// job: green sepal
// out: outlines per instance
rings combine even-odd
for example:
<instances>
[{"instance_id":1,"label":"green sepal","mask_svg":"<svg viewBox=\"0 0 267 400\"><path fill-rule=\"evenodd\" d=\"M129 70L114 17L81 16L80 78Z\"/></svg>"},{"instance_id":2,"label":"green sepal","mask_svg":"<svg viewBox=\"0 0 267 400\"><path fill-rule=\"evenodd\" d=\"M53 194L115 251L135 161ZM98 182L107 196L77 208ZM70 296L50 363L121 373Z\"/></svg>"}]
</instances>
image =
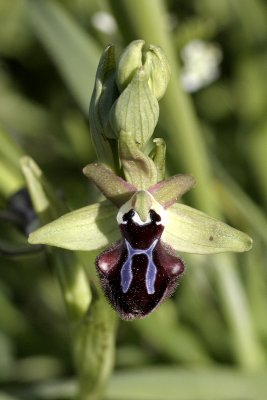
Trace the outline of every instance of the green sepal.
<instances>
[{"instance_id":1,"label":"green sepal","mask_svg":"<svg viewBox=\"0 0 267 400\"><path fill-rule=\"evenodd\" d=\"M145 42L144 40L135 40L130 43L124 50L121 55L119 59L117 67L116 80L118 87L121 92L125 89L130 82L136 72L142 65L142 60L143 56L142 52Z\"/></svg>"},{"instance_id":2,"label":"green sepal","mask_svg":"<svg viewBox=\"0 0 267 400\"><path fill-rule=\"evenodd\" d=\"M152 159L144 154L137 146L134 138L130 132L121 131L119 139L119 153L124 173L126 180L136 187L139 190L146 189L148 188L157 182L157 169Z\"/></svg>"},{"instance_id":3,"label":"green sepal","mask_svg":"<svg viewBox=\"0 0 267 400\"><path fill-rule=\"evenodd\" d=\"M160 181L148 189L149 191L160 204L165 208L167 208L174 204L184 194L195 186L195 179L190 175L177 174L165 180Z\"/></svg>"},{"instance_id":4,"label":"green sepal","mask_svg":"<svg viewBox=\"0 0 267 400\"><path fill-rule=\"evenodd\" d=\"M252 246L252 240L247 234L235 229L224 223L216 219L211 217L204 213L188 206L176 203L167 210L167 223L161 239L178 251L199 254L208 254L224 252L242 252L250 250Z\"/></svg>"},{"instance_id":5,"label":"green sepal","mask_svg":"<svg viewBox=\"0 0 267 400\"><path fill-rule=\"evenodd\" d=\"M121 130L133 133L136 144L141 148L143 148L152 135L153 133L159 117L159 108L157 100L151 91L148 84L146 75L142 67L141 67L134 76L132 80L114 104L110 112L110 122L113 130L118 136Z\"/></svg>"},{"instance_id":6,"label":"green sepal","mask_svg":"<svg viewBox=\"0 0 267 400\"><path fill-rule=\"evenodd\" d=\"M156 180L160 181L164 179L165 175L165 161L166 149L166 145L165 141L161 138L157 138L153 139L153 143L155 143L154 147L150 153L149 155L152 160L153 160L155 165L157 169L158 179Z\"/></svg>"},{"instance_id":7,"label":"green sepal","mask_svg":"<svg viewBox=\"0 0 267 400\"><path fill-rule=\"evenodd\" d=\"M154 96L159 100L162 98L167 88L170 78L171 73L170 66L165 54L162 49L158 46L150 45L147 52L145 54L145 58L144 67L147 76L149 76L148 84Z\"/></svg>"},{"instance_id":8,"label":"green sepal","mask_svg":"<svg viewBox=\"0 0 267 400\"><path fill-rule=\"evenodd\" d=\"M143 66L150 89L153 94L158 100L164 96L170 77L170 73L171 73L169 64L165 54L159 46L150 45L146 49L144 40L135 40L130 43L122 53L119 60L117 68L117 76L116 80L120 91L124 90L133 78L134 75L139 68Z\"/></svg>"},{"instance_id":9,"label":"green sepal","mask_svg":"<svg viewBox=\"0 0 267 400\"><path fill-rule=\"evenodd\" d=\"M109 200L118 207L119 207L123 204L137 191L136 187L122 179L122 178L114 174L112 170L102 164L93 163L88 165L84 167L83 172L98 188L105 196Z\"/></svg>"},{"instance_id":10,"label":"green sepal","mask_svg":"<svg viewBox=\"0 0 267 400\"><path fill-rule=\"evenodd\" d=\"M94 89L92 95L89 108L89 117L90 129L94 146L99 160L111 166L114 164L112 149L112 143L107 139L116 139L116 135L111 129L109 121L109 112L112 106L119 94L117 88L115 81L115 70L116 66L115 57L115 50L114 46L110 45L104 51L100 60L96 74Z\"/></svg>"},{"instance_id":11,"label":"green sepal","mask_svg":"<svg viewBox=\"0 0 267 400\"><path fill-rule=\"evenodd\" d=\"M117 210L109 201L104 201L99 203L93 204L71 212L66 214L46 225L31 233L29 237L29 243L34 244L45 244L72 250L80 250L89 251L99 249L119 239L120 236L116 221Z\"/></svg>"}]
</instances>

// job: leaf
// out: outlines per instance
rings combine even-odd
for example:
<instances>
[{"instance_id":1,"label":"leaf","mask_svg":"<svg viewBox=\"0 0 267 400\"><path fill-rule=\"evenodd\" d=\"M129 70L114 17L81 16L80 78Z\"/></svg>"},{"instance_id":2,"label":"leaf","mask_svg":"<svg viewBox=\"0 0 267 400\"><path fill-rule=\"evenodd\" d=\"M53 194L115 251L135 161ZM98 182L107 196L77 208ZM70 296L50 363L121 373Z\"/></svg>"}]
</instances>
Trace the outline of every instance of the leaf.
<instances>
[{"instance_id":1,"label":"leaf","mask_svg":"<svg viewBox=\"0 0 267 400\"><path fill-rule=\"evenodd\" d=\"M52 187L48 181L39 167L31 157L27 156L23 156L20 160L21 169L26 181L27 187L29 191L34 208L39 217L43 224L49 222L53 219L58 217L63 214L67 211L65 204L57 197Z\"/></svg>"},{"instance_id":2,"label":"leaf","mask_svg":"<svg viewBox=\"0 0 267 400\"><path fill-rule=\"evenodd\" d=\"M93 204L71 212L66 214L61 217L31 233L29 237L29 242L32 244L45 244L60 247L71 250L83 250L87 251L99 249L120 238L119 232L116 221L117 209L107 201L104 202Z\"/></svg>"},{"instance_id":3,"label":"leaf","mask_svg":"<svg viewBox=\"0 0 267 400\"><path fill-rule=\"evenodd\" d=\"M75 324L82 318L90 303L91 299L91 293L86 274L80 261L74 253L69 252L68 254L58 249L53 249L51 261L57 273L66 307L70 321ZM62 200L57 197L55 192L35 161L27 156L25 156L20 159L21 166L35 211L43 224L48 223L66 212L66 207ZM46 225L37 231L45 230ZM33 237L36 235L33 232ZM33 240L32 244L36 243Z\"/></svg>"},{"instance_id":4,"label":"leaf","mask_svg":"<svg viewBox=\"0 0 267 400\"><path fill-rule=\"evenodd\" d=\"M95 73L99 61L100 51L95 43L71 18L56 2L36 0L28 0L28 14L36 34L41 40L75 98L83 111L88 112L90 94L92 93Z\"/></svg>"},{"instance_id":5,"label":"leaf","mask_svg":"<svg viewBox=\"0 0 267 400\"><path fill-rule=\"evenodd\" d=\"M138 370L124 371L117 372L114 376L111 382L106 399L111 400L189 400L235 400L239 399L254 400L262 400L266 398L267 385L265 377L267 372L261 371L251 373L228 368L184 369L175 367L169 368L155 367L153 368L138 368Z\"/></svg>"},{"instance_id":6,"label":"leaf","mask_svg":"<svg viewBox=\"0 0 267 400\"><path fill-rule=\"evenodd\" d=\"M165 242L171 245L174 249L178 251L199 254L210 254L230 251L237 252L241 252L248 251L252 245L252 239L247 235L214 218L213 218L202 212L182 204L177 203L167 210L167 223L162 238Z\"/></svg>"}]
</instances>

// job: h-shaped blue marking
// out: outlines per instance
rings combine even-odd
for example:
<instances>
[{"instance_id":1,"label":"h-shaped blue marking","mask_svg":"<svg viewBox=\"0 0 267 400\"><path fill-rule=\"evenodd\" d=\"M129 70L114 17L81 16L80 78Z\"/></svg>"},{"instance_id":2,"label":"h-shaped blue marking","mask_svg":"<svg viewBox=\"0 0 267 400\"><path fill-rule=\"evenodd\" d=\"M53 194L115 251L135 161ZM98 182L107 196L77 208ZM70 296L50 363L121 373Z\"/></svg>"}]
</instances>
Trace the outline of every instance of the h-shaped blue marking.
<instances>
[{"instance_id":1,"label":"h-shaped blue marking","mask_svg":"<svg viewBox=\"0 0 267 400\"><path fill-rule=\"evenodd\" d=\"M145 249L136 249L131 246L129 242L125 239L126 244L128 253L126 261L123 263L120 274L121 274L121 284L123 293L127 293L131 284L133 278L132 269L132 257L135 255L144 254L147 256L148 262L146 274L146 288L148 294L153 294L155 291L154 283L155 284L157 269L153 261L153 251L157 243L158 239L153 242L149 248Z\"/></svg>"}]
</instances>

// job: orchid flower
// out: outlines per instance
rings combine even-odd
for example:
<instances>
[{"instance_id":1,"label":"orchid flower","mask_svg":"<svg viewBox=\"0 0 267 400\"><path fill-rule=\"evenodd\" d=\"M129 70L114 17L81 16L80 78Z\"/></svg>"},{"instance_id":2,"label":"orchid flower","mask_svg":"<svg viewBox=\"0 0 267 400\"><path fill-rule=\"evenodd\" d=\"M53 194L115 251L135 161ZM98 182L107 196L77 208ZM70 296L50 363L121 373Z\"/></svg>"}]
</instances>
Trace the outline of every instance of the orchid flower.
<instances>
[{"instance_id":1,"label":"orchid flower","mask_svg":"<svg viewBox=\"0 0 267 400\"><path fill-rule=\"evenodd\" d=\"M155 46L149 46L148 50L144 52L144 42L140 40L131 43L122 54L117 65L112 45L108 47L101 58L96 77L95 88L91 100L89 117L93 140L100 162L87 165L83 172L98 188L107 199L68 213L32 233L29 238L29 243L56 246L71 250L101 251L96 260L96 266L103 290L111 304L118 312L122 318L128 320L145 317L174 292L185 266L177 252L208 254L231 251L242 252L250 249L252 242L249 236L202 212L178 202L183 194L195 186L195 179L190 175L179 174L164 180L165 170L165 142L161 139L154 139L154 148L148 156L145 148L156 126L159 110L158 101L164 94L169 78L169 66L162 50Z\"/></svg>"}]
</instances>

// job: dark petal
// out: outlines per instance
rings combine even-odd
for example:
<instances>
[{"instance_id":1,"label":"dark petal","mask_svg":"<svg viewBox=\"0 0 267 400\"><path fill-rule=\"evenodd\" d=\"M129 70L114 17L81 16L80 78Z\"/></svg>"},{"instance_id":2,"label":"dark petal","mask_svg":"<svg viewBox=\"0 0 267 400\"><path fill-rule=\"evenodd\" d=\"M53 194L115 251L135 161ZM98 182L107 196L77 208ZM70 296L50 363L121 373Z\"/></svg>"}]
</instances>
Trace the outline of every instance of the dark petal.
<instances>
[{"instance_id":1,"label":"dark petal","mask_svg":"<svg viewBox=\"0 0 267 400\"><path fill-rule=\"evenodd\" d=\"M157 307L161 302L172 294L184 269L184 265L182 261L168 245L158 241L153 251L152 259L156 269L156 273L153 293L148 293L147 281L146 276L149 261L146 252L133 255L131 261L131 276L129 287L124 293L122 287L121 269L128 257L128 252L124 240L115 244L101 254L96 260L96 264L102 286L105 293L111 304L118 312L122 319L129 320L145 317Z\"/></svg>"}]
</instances>

